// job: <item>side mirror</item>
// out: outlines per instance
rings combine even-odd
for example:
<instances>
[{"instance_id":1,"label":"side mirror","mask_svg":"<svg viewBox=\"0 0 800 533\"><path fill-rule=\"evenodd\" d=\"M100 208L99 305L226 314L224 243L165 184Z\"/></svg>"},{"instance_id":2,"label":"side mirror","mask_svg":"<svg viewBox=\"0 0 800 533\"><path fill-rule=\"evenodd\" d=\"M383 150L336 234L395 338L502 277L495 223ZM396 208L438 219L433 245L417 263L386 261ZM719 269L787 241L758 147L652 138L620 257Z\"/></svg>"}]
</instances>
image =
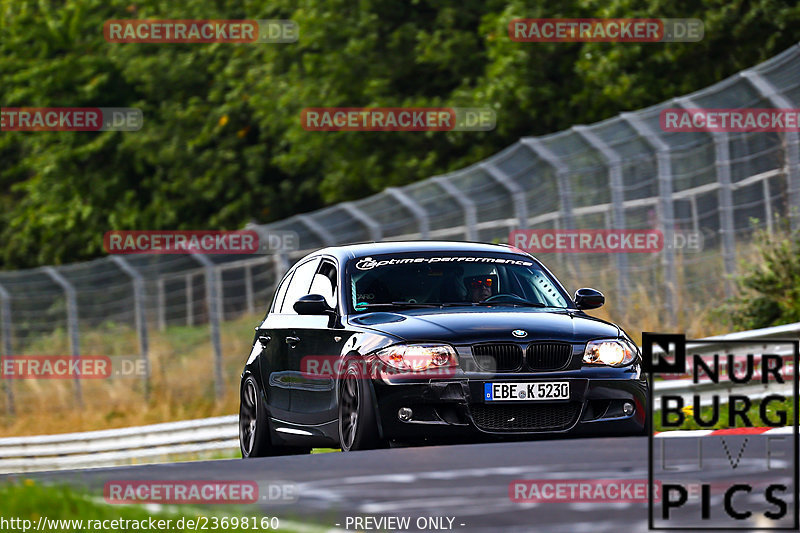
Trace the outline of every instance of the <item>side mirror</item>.
<instances>
[{"instance_id":1,"label":"side mirror","mask_svg":"<svg viewBox=\"0 0 800 533\"><path fill-rule=\"evenodd\" d=\"M578 309L586 310L599 308L605 304L605 297L600 291L590 288L580 288L575 293L574 300Z\"/></svg>"},{"instance_id":2,"label":"side mirror","mask_svg":"<svg viewBox=\"0 0 800 533\"><path fill-rule=\"evenodd\" d=\"M319 294L311 294L300 297L294 304L292 309L300 315L328 315L333 313L334 309L330 307L324 297Z\"/></svg>"}]
</instances>

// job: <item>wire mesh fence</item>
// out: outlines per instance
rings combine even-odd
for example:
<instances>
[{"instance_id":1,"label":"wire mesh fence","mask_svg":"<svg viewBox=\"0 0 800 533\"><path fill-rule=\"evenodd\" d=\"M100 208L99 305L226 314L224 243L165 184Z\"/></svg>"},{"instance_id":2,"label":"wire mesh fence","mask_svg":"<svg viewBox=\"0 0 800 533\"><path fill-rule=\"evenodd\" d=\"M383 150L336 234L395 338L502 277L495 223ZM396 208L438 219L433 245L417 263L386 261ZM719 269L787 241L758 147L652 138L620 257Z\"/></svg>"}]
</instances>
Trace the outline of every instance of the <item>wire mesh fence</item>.
<instances>
[{"instance_id":1,"label":"wire mesh fence","mask_svg":"<svg viewBox=\"0 0 800 533\"><path fill-rule=\"evenodd\" d=\"M660 113L667 108L800 108L800 44L770 60L701 91L632 113L625 113L603 122L535 138L525 138L486 160L459 171L273 223L249 227L260 233L295 231L301 250L285 254L251 256L181 255L115 256L78 264L0 273L0 355L43 353L83 354L82 338L90 331L109 334L135 331L139 346L133 347L126 334L109 350L117 355L137 355L148 365L148 332L209 323L215 362L216 395L223 394L219 324L246 313L263 313L282 274L295 261L309 251L330 245L367 241L433 239L507 242L511 229L659 229L669 245L676 232L691 231L703 236L703 252L688 253L666 246L661 254L541 254L540 258L555 269L568 287L595 285L615 290L615 297L623 301L637 285L652 289L665 325L675 325L677 308L692 302L679 301L678 286L694 298L722 298L732 293L730 278L737 270L737 251L759 227L771 233L776 218L788 219L793 230L800 228L800 143L796 132L767 133L667 132L660 125ZM5 411L14 411L13 385L5 382ZM63 332L61 345L44 345L40 339L54 332ZM80 403L80 383L75 383L75 398ZM148 372L144 377L143 394L147 393Z\"/></svg>"}]
</instances>

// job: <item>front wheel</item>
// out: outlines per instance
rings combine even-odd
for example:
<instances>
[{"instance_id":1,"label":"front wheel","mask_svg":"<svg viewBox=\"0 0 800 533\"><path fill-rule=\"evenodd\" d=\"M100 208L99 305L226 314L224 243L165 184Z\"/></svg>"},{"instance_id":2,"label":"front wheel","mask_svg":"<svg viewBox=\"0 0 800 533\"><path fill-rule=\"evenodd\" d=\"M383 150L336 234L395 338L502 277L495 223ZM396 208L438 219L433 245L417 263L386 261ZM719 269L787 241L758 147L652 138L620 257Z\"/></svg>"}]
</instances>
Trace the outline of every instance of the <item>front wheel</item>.
<instances>
[{"instance_id":1,"label":"front wheel","mask_svg":"<svg viewBox=\"0 0 800 533\"><path fill-rule=\"evenodd\" d=\"M386 447L386 443L379 435L376 412L367 378L363 373L357 360L351 360L347 365L343 378L340 383L339 408L339 432L342 451L366 450Z\"/></svg>"},{"instance_id":2,"label":"front wheel","mask_svg":"<svg viewBox=\"0 0 800 533\"><path fill-rule=\"evenodd\" d=\"M274 456L309 453L311 448L296 448L284 446L274 446L271 441L269 422L263 404L259 399L257 383L252 376L248 376L242 385L240 397L239 430L239 436L240 448L243 458Z\"/></svg>"}]
</instances>

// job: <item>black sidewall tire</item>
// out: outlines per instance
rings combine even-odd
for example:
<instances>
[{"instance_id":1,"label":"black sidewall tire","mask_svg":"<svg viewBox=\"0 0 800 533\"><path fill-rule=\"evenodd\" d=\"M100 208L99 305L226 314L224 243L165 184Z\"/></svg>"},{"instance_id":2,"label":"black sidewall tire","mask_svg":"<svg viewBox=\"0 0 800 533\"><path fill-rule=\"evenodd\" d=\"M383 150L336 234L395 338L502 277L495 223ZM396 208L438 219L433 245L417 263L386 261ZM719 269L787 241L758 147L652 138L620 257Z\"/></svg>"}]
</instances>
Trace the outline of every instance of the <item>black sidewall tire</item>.
<instances>
[{"instance_id":1,"label":"black sidewall tire","mask_svg":"<svg viewBox=\"0 0 800 533\"><path fill-rule=\"evenodd\" d=\"M345 374L340 383L339 410L339 432L342 451L366 450L386 447L386 443L380 438L377 416L369 380L363 373L359 364L360 359L351 358L345 366ZM352 445L347 447L342 433L343 421L343 410L342 399L345 383L348 379L354 380L358 396L357 419L355 434Z\"/></svg>"},{"instance_id":2,"label":"black sidewall tire","mask_svg":"<svg viewBox=\"0 0 800 533\"><path fill-rule=\"evenodd\" d=\"M308 454L312 451L310 447L276 446L273 444L270 425L264 405L262 401L257 382L252 376L248 376L244 381L240 393L240 429L239 433L240 449L243 458L279 456ZM242 438L241 421L243 414L243 400L246 389L250 385L254 386L256 400L255 403L255 439L253 448L249 454L247 454Z\"/></svg>"},{"instance_id":3,"label":"black sidewall tire","mask_svg":"<svg viewBox=\"0 0 800 533\"><path fill-rule=\"evenodd\" d=\"M240 448L243 458L254 457L261 457L270 455L269 450L271 446L268 423L260 397L258 390L258 384L252 376L248 376L243 383L240 392L240 410L239 417L240 429L239 434ZM255 413L255 433L253 446L249 453L245 448L245 444L242 440L242 431L241 426L244 413L244 397L251 385L255 393L255 403L254 407Z\"/></svg>"}]
</instances>

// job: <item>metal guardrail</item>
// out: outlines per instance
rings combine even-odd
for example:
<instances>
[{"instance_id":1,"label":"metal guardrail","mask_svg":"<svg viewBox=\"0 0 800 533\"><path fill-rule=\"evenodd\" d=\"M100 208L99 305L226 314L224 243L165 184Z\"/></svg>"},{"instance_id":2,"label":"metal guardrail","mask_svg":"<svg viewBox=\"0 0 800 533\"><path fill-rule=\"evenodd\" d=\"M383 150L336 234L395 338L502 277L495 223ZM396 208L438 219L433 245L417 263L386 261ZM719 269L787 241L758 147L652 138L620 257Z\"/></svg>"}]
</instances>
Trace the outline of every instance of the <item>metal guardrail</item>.
<instances>
[{"instance_id":1,"label":"metal guardrail","mask_svg":"<svg viewBox=\"0 0 800 533\"><path fill-rule=\"evenodd\" d=\"M145 462L162 462L175 459L183 455L221 451L230 451L238 449L238 415L218 417L117 429L66 434L17 437L0 439L0 473L17 473L46 470L57 470L79 468L93 468Z\"/></svg>"},{"instance_id":2,"label":"metal guardrail","mask_svg":"<svg viewBox=\"0 0 800 533\"><path fill-rule=\"evenodd\" d=\"M238 415L218 417L119 429L54 435L17 437L0 439L0 473L19 473L32 471L103 467L124 464L173 460L180 455L238 450ZM800 339L800 323L712 337L703 340L727 340L752 341L725 353L753 353L764 346L759 340ZM655 392L657 396L659 391L685 395L690 399L692 394L699 393L704 397L728 387L725 383L693 383L691 379L658 382ZM792 394L791 383L780 387L757 384L736 388L737 392L746 393L753 399L774 393ZM723 348L722 344L708 343L692 349L696 353L714 353Z\"/></svg>"}]
</instances>

